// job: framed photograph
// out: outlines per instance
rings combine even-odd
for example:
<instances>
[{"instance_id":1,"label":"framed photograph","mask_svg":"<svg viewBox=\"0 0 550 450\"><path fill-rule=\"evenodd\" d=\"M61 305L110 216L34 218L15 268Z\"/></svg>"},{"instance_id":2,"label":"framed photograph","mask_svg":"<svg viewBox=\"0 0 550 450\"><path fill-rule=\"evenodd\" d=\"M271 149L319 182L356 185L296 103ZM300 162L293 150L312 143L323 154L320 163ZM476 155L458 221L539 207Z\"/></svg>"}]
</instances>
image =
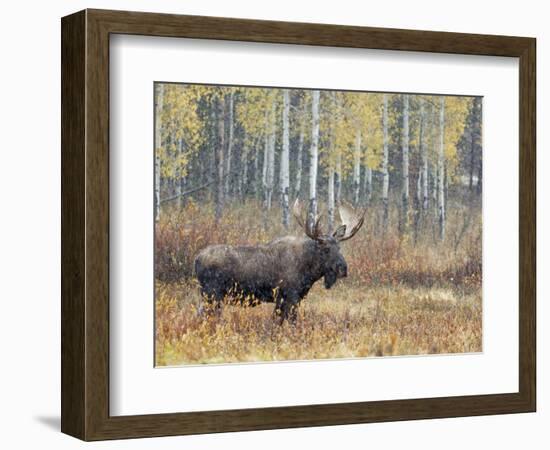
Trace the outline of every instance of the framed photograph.
<instances>
[{"instance_id":1,"label":"framed photograph","mask_svg":"<svg viewBox=\"0 0 550 450\"><path fill-rule=\"evenodd\" d=\"M536 411L536 281L535 38L527 38L97 10L87 10L62 18L62 431L85 440L128 438L527 412Z\"/></svg>"}]
</instances>

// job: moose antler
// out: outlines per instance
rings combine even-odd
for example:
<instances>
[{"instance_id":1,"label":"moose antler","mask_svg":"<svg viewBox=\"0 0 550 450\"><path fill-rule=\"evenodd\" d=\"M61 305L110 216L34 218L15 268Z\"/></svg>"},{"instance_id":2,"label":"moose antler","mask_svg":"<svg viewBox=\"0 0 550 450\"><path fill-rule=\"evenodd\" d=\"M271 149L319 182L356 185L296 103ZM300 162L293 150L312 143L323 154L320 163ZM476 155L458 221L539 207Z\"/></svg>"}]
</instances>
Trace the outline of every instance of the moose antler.
<instances>
[{"instance_id":1,"label":"moose antler","mask_svg":"<svg viewBox=\"0 0 550 450\"><path fill-rule=\"evenodd\" d=\"M343 204L338 207L340 217L342 224L346 226L346 230L350 230L341 237L337 239L341 242L347 240L351 238L357 233L364 223L364 220L366 212L366 208L364 209L362 214L359 217L352 208Z\"/></svg>"},{"instance_id":2,"label":"moose antler","mask_svg":"<svg viewBox=\"0 0 550 450\"><path fill-rule=\"evenodd\" d=\"M296 199L292 209L294 217L299 225L304 231L307 236L314 240L320 240L323 235L321 228L321 215L316 215L315 219L312 224L310 220L304 219L301 206L299 199Z\"/></svg>"}]
</instances>

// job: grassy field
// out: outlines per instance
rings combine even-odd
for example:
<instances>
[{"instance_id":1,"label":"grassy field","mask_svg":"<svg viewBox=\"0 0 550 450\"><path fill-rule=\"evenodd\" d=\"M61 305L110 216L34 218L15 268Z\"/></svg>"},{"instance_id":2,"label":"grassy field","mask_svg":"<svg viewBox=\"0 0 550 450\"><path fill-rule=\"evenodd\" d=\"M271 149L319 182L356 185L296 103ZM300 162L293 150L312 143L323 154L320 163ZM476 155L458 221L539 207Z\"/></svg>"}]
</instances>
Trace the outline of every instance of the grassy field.
<instances>
[{"instance_id":1,"label":"grassy field","mask_svg":"<svg viewBox=\"0 0 550 450\"><path fill-rule=\"evenodd\" d=\"M445 243L437 242L431 217L423 217L417 234L412 227L408 233L400 234L395 231L381 230L376 214L370 214L367 223L353 240L342 244L342 251L348 263L349 276L327 291L319 281L302 302L296 326L286 323L280 326L272 319L273 305L267 304L247 308L225 304L220 315L205 316L198 314L200 299L198 285L192 274L192 260L199 250L213 243L239 244L265 242L284 233L275 211L268 217L258 217L251 205L233 207L217 226L213 224L210 209L190 203L181 211L166 211L156 228L156 365L168 365L364 357L375 356L478 352L482 351L481 242L480 210L466 213L458 208L449 217ZM289 234L300 234L299 228L293 228Z\"/></svg>"}]
</instances>

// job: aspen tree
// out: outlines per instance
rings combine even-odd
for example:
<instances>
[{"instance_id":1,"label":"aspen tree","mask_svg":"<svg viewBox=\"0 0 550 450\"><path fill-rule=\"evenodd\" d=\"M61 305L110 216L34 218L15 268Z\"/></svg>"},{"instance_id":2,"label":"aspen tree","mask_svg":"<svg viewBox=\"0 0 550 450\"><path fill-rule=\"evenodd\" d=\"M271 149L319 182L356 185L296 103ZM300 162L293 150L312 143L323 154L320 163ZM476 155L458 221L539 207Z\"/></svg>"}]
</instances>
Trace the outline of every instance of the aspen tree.
<instances>
[{"instance_id":1,"label":"aspen tree","mask_svg":"<svg viewBox=\"0 0 550 450\"><path fill-rule=\"evenodd\" d=\"M382 193L383 218L382 223L383 231L387 230L389 215L388 195L389 187L389 173L388 162L389 158L388 145L389 145L388 138L388 94L384 94L383 99L383 156L381 169L383 178Z\"/></svg>"},{"instance_id":2,"label":"aspen tree","mask_svg":"<svg viewBox=\"0 0 550 450\"><path fill-rule=\"evenodd\" d=\"M304 95L301 95L300 98L301 106L298 114L297 121L299 129L298 148L297 147L296 166L295 178L294 187L294 197L297 198L300 196L302 184L303 160L303 154L305 135L306 109L306 100Z\"/></svg>"},{"instance_id":3,"label":"aspen tree","mask_svg":"<svg viewBox=\"0 0 550 450\"><path fill-rule=\"evenodd\" d=\"M445 238L445 222L446 218L445 203L445 96L440 96L439 123L439 129L440 133L438 155L438 189L437 187L438 211L439 237L443 241Z\"/></svg>"},{"instance_id":4,"label":"aspen tree","mask_svg":"<svg viewBox=\"0 0 550 450\"><path fill-rule=\"evenodd\" d=\"M315 89L312 93L312 118L311 141L309 154L310 158L309 177L309 218L310 222L314 221L317 214L317 183L318 161L319 139L319 120L320 122L319 113L320 91Z\"/></svg>"},{"instance_id":5,"label":"aspen tree","mask_svg":"<svg viewBox=\"0 0 550 450\"><path fill-rule=\"evenodd\" d=\"M269 116L267 134L267 154L266 185L266 206L267 210L271 210L273 192L275 177L275 148L276 134L275 113L276 109L275 98L273 97L271 101L271 110Z\"/></svg>"},{"instance_id":6,"label":"aspen tree","mask_svg":"<svg viewBox=\"0 0 550 450\"><path fill-rule=\"evenodd\" d=\"M228 110L228 127L229 125L228 136L227 149L226 156L225 179L225 184L224 189L226 198L229 194L231 175L232 153L234 137L234 101L235 91L232 89L229 95Z\"/></svg>"},{"instance_id":7,"label":"aspen tree","mask_svg":"<svg viewBox=\"0 0 550 450\"><path fill-rule=\"evenodd\" d=\"M362 139L361 130L357 128L355 138L355 145L353 157L353 194L354 192L353 201L356 206L357 206L359 202L360 188L361 160L362 155L361 152L361 143Z\"/></svg>"},{"instance_id":8,"label":"aspen tree","mask_svg":"<svg viewBox=\"0 0 550 450\"><path fill-rule=\"evenodd\" d=\"M421 198L422 204L422 208L424 211L428 209L429 205L428 178L428 156L427 135L426 131L427 125L425 106L425 101L422 97L420 100L421 131L420 136L420 146L422 169L422 194Z\"/></svg>"},{"instance_id":9,"label":"aspen tree","mask_svg":"<svg viewBox=\"0 0 550 450\"><path fill-rule=\"evenodd\" d=\"M402 202L401 209L401 231L405 233L408 229L409 199L409 138L410 140L409 131L409 97L406 93L403 97L403 115L402 138L402 189L401 198Z\"/></svg>"},{"instance_id":10,"label":"aspen tree","mask_svg":"<svg viewBox=\"0 0 550 450\"><path fill-rule=\"evenodd\" d=\"M160 217L160 188L161 166L162 129L162 120L163 100L164 88L163 84L159 83L154 87L156 88L155 105L155 183L155 221L158 221Z\"/></svg>"},{"instance_id":11,"label":"aspen tree","mask_svg":"<svg viewBox=\"0 0 550 450\"><path fill-rule=\"evenodd\" d=\"M283 137L281 159L280 167L281 175L281 184L282 216L283 227L288 228L289 224L289 184L290 180L289 175L289 126L290 100L290 94L288 89L283 89Z\"/></svg>"},{"instance_id":12,"label":"aspen tree","mask_svg":"<svg viewBox=\"0 0 550 450\"><path fill-rule=\"evenodd\" d=\"M220 93L215 100L216 108L217 132L216 163L216 200L215 215L216 221L220 220L223 213L224 201L224 186L223 182L224 172L224 149L225 131L224 127L225 117L224 119L225 101L224 96Z\"/></svg>"}]
</instances>

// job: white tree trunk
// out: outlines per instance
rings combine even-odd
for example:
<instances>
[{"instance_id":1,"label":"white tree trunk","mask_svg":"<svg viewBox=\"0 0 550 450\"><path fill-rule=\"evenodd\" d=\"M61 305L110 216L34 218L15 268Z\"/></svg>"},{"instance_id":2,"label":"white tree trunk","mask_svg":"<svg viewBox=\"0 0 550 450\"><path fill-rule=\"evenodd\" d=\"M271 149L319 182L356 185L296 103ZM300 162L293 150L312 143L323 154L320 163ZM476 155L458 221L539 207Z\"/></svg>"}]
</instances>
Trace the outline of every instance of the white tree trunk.
<instances>
[{"instance_id":1,"label":"white tree trunk","mask_svg":"<svg viewBox=\"0 0 550 450\"><path fill-rule=\"evenodd\" d=\"M276 137L275 130L276 132L275 121L275 100L272 101L271 111L269 123L267 158L267 170L266 183L267 187L266 192L266 204L267 210L270 210L272 205L272 199L275 176L275 143Z\"/></svg>"},{"instance_id":2,"label":"white tree trunk","mask_svg":"<svg viewBox=\"0 0 550 450\"><path fill-rule=\"evenodd\" d=\"M162 143L162 123L161 114L163 107L163 102L164 88L163 84L156 84L155 109L155 200L154 204L155 208L155 221L158 221L160 217L160 181L161 163L160 154Z\"/></svg>"},{"instance_id":3,"label":"white tree trunk","mask_svg":"<svg viewBox=\"0 0 550 450\"><path fill-rule=\"evenodd\" d=\"M309 190L309 219L311 224L314 221L317 214L317 181L318 159L319 126L319 111L320 91L315 89L312 93L312 130L310 152Z\"/></svg>"},{"instance_id":4,"label":"white tree trunk","mask_svg":"<svg viewBox=\"0 0 550 450\"><path fill-rule=\"evenodd\" d=\"M334 169L331 164L328 169L327 205L328 209L328 234L332 233L334 226L335 202L335 197L334 184L335 174Z\"/></svg>"},{"instance_id":5,"label":"white tree trunk","mask_svg":"<svg viewBox=\"0 0 550 450\"><path fill-rule=\"evenodd\" d=\"M388 95L384 93L383 100L383 147L382 172L383 177L382 192L383 216L383 222L382 226L384 231L387 229L389 216L388 201L389 181L388 158L389 160L388 145Z\"/></svg>"},{"instance_id":6,"label":"white tree trunk","mask_svg":"<svg viewBox=\"0 0 550 450\"><path fill-rule=\"evenodd\" d=\"M439 117L440 133L438 155L438 211L439 233L440 240L445 240L445 223L446 219L445 202L445 150L444 146L445 128L445 97L441 95L440 100L440 119Z\"/></svg>"},{"instance_id":7,"label":"white tree trunk","mask_svg":"<svg viewBox=\"0 0 550 450\"><path fill-rule=\"evenodd\" d=\"M342 157L341 153L339 149L337 149L335 172L335 201L336 205L341 205L341 201L342 169Z\"/></svg>"},{"instance_id":8,"label":"white tree trunk","mask_svg":"<svg viewBox=\"0 0 550 450\"><path fill-rule=\"evenodd\" d=\"M402 231L406 231L408 227L409 197L409 95L403 95L403 121L402 144L402 222Z\"/></svg>"},{"instance_id":9,"label":"white tree trunk","mask_svg":"<svg viewBox=\"0 0 550 450\"><path fill-rule=\"evenodd\" d=\"M239 182L239 196L242 202L244 202L246 198L248 191L248 155L245 151L244 146L241 151L240 160L241 178Z\"/></svg>"},{"instance_id":10,"label":"white tree trunk","mask_svg":"<svg viewBox=\"0 0 550 450\"><path fill-rule=\"evenodd\" d=\"M303 157L304 135L304 131L302 127L299 136L299 140L297 154L296 169L295 188L295 192L294 194L297 199L300 196L302 179Z\"/></svg>"},{"instance_id":11,"label":"white tree trunk","mask_svg":"<svg viewBox=\"0 0 550 450\"><path fill-rule=\"evenodd\" d=\"M281 172L281 186L282 212L282 222L285 228L288 228L289 224L289 185L290 181L289 174L289 123L290 101L289 89L283 89L283 138L281 160L280 168Z\"/></svg>"},{"instance_id":12,"label":"white tree trunk","mask_svg":"<svg viewBox=\"0 0 550 450\"><path fill-rule=\"evenodd\" d=\"M368 148L365 146L363 159L365 160L364 171L364 181L363 179L364 187L364 201L365 205L369 205L372 193L372 169L368 165L367 159L368 157Z\"/></svg>"},{"instance_id":13,"label":"white tree trunk","mask_svg":"<svg viewBox=\"0 0 550 450\"><path fill-rule=\"evenodd\" d=\"M268 158L269 140L269 136L267 128L266 129L264 139L263 163L262 166L262 186L264 190L264 192L267 187L267 174Z\"/></svg>"},{"instance_id":14,"label":"white tree trunk","mask_svg":"<svg viewBox=\"0 0 550 450\"><path fill-rule=\"evenodd\" d=\"M355 139L354 159L353 168L353 173L354 205L358 206L360 194L360 185L361 163L361 131L357 129Z\"/></svg>"},{"instance_id":15,"label":"white tree trunk","mask_svg":"<svg viewBox=\"0 0 550 450\"><path fill-rule=\"evenodd\" d=\"M227 149L226 161L225 176L225 193L226 197L229 193L230 187L230 182L232 178L230 175L231 171L232 154L234 131L234 92L231 92L229 99L229 106L228 104L229 112L228 116L229 127Z\"/></svg>"},{"instance_id":16,"label":"white tree trunk","mask_svg":"<svg viewBox=\"0 0 550 450\"><path fill-rule=\"evenodd\" d=\"M252 183L251 181L251 186L255 195L257 199L260 199L264 180L262 175L260 178L259 168L260 154L260 139L258 139L254 148L254 154L253 169L253 173L251 177Z\"/></svg>"},{"instance_id":17,"label":"white tree trunk","mask_svg":"<svg viewBox=\"0 0 550 450\"><path fill-rule=\"evenodd\" d=\"M424 100L421 98L421 109L420 113L421 117L421 124L420 145L422 164L422 209L427 210L429 206L428 173L429 168L428 165L428 153L426 141L426 132L427 124Z\"/></svg>"},{"instance_id":18,"label":"white tree trunk","mask_svg":"<svg viewBox=\"0 0 550 450\"><path fill-rule=\"evenodd\" d=\"M269 123L269 117L267 107L264 115L265 121L264 144L263 158L262 171L262 191L264 203L264 206L267 207L267 201L268 181L267 183L269 160L270 134Z\"/></svg>"},{"instance_id":19,"label":"white tree trunk","mask_svg":"<svg viewBox=\"0 0 550 450\"><path fill-rule=\"evenodd\" d=\"M423 176L422 167L419 167L417 175L416 192L416 205L417 203L419 209L423 208L422 207L422 180Z\"/></svg>"},{"instance_id":20,"label":"white tree trunk","mask_svg":"<svg viewBox=\"0 0 550 450\"><path fill-rule=\"evenodd\" d=\"M432 188L432 197L433 213L435 218L437 219L438 215L438 182L439 184L438 164L436 160L433 165Z\"/></svg>"},{"instance_id":21,"label":"white tree trunk","mask_svg":"<svg viewBox=\"0 0 550 450\"><path fill-rule=\"evenodd\" d=\"M184 197L181 195L184 190L185 179L182 175L182 171L178 164L175 174L176 178L175 191L175 195L179 198L175 201L182 207L184 206ZM184 145L183 138L179 138L177 146L178 157L181 158L183 154Z\"/></svg>"},{"instance_id":22,"label":"white tree trunk","mask_svg":"<svg viewBox=\"0 0 550 450\"><path fill-rule=\"evenodd\" d=\"M217 223L220 220L223 212L224 202L224 186L223 182L224 174L224 157L225 123L225 119L224 115L225 111L225 101L224 96L220 94L216 101L216 109L217 131L218 133L217 138L216 161L216 199L215 218Z\"/></svg>"},{"instance_id":23,"label":"white tree trunk","mask_svg":"<svg viewBox=\"0 0 550 450\"><path fill-rule=\"evenodd\" d=\"M370 202L372 194L372 169L368 166L366 164L365 169L365 203L368 205Z\"/></svg>"}]
</instances>

